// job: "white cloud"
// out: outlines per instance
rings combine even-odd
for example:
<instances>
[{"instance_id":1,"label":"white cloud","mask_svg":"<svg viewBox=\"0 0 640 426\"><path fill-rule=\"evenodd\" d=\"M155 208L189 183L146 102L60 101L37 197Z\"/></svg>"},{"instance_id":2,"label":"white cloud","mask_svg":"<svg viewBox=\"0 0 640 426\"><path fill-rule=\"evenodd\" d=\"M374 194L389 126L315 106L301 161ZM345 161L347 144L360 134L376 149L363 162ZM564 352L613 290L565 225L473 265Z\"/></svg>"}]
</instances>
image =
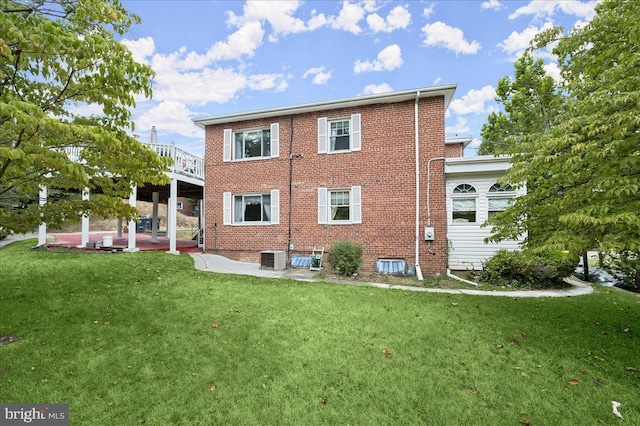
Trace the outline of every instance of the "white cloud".
<instances>
[{"instance_id":1,"label":"white cloud","mask_svg":"<svg viewBox=\"0 0 640 426\"><path fill-rule=\"evenodd\" d=\"M365 14L364 8L357 4L353 4L348 1L344 1L343 6L337 17L330 17L328 20L332 28L347 31L358 35L362 30L359 25L359 23L363 18Z\"/></svg>"},{"instance_id":2,"label":"white cloud","mask_svg":"<svg viewBox=\"0 0 640 426\"><path fill-rule=\"evenodd\" d=\"M552 17L558 10L566 14L576 16L584 19L591 20L595 15L595 7L599 0L594 0L585 2L579 1L555 0L547 0L545 1L531 1L526 5L519 8L509 16L509 19L515 19L524 15L534 15L534 18L539 19L547 17Z\"/></svg>"},{"instance_id":3,"label":"white cloud","mask_svg":"<svg viewBox=\"0 0 640 426\"><path fill-rule=\"evenodd\" d=\"M481 8L487 10L499 10L503 8L503 6L500 2L499 0L486 0L488 1L484 1L481 5Z\"/></svg>"},{"instance_id":4,"label":"white cloud","mask_svg":"<svg viewBox=\"0 0 640 426\"><path fill-rule=\"evenodd\" d=\"M120 42L127 47L130 51L134 60L139 63L144 64L148 64L148 58L154 54L155 50L155 45L154 41L152 37L146 37L136 40L132 40L124 39Z\"/></svg>"},{"instance_id":5,"label":"white cloud","mask_svg":"<svg viewBox=\"0 0 640 426\"><path fill-rule=\"evenodd\" d=\"M438 85L442 80L442 77L437 77L432 84L434 86Z\"/></svg>"},{"instance_id":6,"label":"white cloud","mask_svg":"<svg viewBox=\"0 0 640 426\"><path fill-rule=\"evenodd\" d=\"M423 16L428 19L435 11L435 5L436 4L432 3L430 5L424 8L423 12Z\"/></svg>"},{"instance_id":7,"label":"white cloud","mask_svg":"<svg viewBox=\"0 0 640 426\"><path fill-rule=\"evenodd\" d=\"M316 67L308 69L304 74L303 79L313 74L313 83L317 85L322 85L326 83L332 76L332 71L325 72L325 67Z\"/></svg>"},{"instance_id":8,"label":"white cloud","mask_svg":"<svg viewBox=\"0 0 640 426\"><path fill-rule=\"evenodd\" d=\"M366 20L370 28L375 32L391 32L397 29L402 29L407 27L411 22L411 14L404 6L397 6L393 9L392 9L386 19L375 13L368 16Z\"/></svg>"},{"instance_id":9,"label":"white cloud","mask_svg":"<svg viewBox=\"0 0 640 426\"><path fill-rule=\"evenodd\" d=\"M362 94L365 95L377 94L390 92L394 91L392 87L386 83L383 83L378 85L372 84L367 85L363 90Z\"/></svg>"},{"instance_id":10,"label":"white cloud","mask_svg":"<svg viewBox=\"0 0 640 426\"><path fill-rule=\"evenodd\" d=\"M562 81L561 75L561 71L557 64L555 63L550 63L543 65L543 69L544 69L547 75L551 76L554 80L554 81L558 83Z\"/></svg>"},{"instance_id":11,"label":"white cloud","mask_svg":"<svg viewBox=\"0 0 640 426\"><path fill-rule=\"evenodd\" d=\"M452 100L449 107L455 114L464 115L472 113L481 113L486 112L485 105L486 102L494 100L496 95L495 88L492 86L488 85L479 90L472 89L460 98Z\"/></svg>"},{"instance_id":12,"label":"white cloud","mask_svg":"<svg viewBox=\"0 0 640 426\"><path fill-rule=\"evenodd\" d=\"M186 137L199 138L203 137L203 131L193 124L192 119L196 114L189 110L182 102L163 102L147 111L136 120L136 129L145 130L149 129L154 125L160 130L181 135Z\"/></svg>"},{"instance_id":13,"label":"white cloud","mask_svg":"<svg viewBox=\"0 0 640 426\"><path fill-rule=\"evenodd\" d=\"M423 27L422 30L425 36L423 43L424 46L433 46L444 47L455 52L456 54L460 53L467 54L475 54L482 46L476 41L469 42L465 40L463 31L458 28L455 28L447 25L439 21L432 24L428 24Z\"/></svg>"},{"instance_id":14,"label":"white cloud","mask_svg":"<svg viewBox=\"0 0 640 426\"><path fill-rule=\"evenodd\" d=\"M514 31L502 42L497 45L505 52L511 55L511 59L515 60L520 57L529 46L532 39L539 33L553 26L552 22L546 22L542 27L530 26L521 32L519 33Z\"/></svg>"},{"instance_id":15,"label":"white cloud","mask_svg":"<svg viewBox=\"0 0 640 426\"><path fill-rule=\"evenodd\" d=\"M300 1L254 1L252 2L246 2L243 9L243 19L247 21L268 21L272 27L274 35L282 34L297 33L308 30L305 24L301 19L293 17L293 15L300 5Z\"/></svg>"},{"instance_id":16,"label":"white cloud","mask_svg":"<svg viewBox=\"0 0 640 426\"><path fill-rule=\"evenodd\" d=\"M468 133L472 130L467 124L467 120L463 117L458 116L454 125L445 127L445 134L452 134L456 135L461 134Z\"/></svg>"},{"instance_id":17,"label":"white cloud","mask_svg":"<svg viewBox=\"0 0 640 426\"><path fill-rule=\"evenodd\" d=\"M359 60L356 61L354 65L354 72L357 74L362 72L375 71L390 71L401 66L403 62L400 48L396 43L387 47L378 53L376 60L372 61L368 60L363 62Z\"/></svg>"},{"instance_id":18,"label":"white cloud","mask_svg":"<svg viewBox=\"0 0 640 426\"><path fill-rule=\"evenodd\" d=\"M186 72L173 71L166 69L156 75L156 86L154 90L154 100L167 101L179 102L190 105L204 105L210 102L225 103L234 98L239 91L246 87L249 83L247 76L230 68L207 68L198 71Z\"/></svg>"},{"instance_id":19,"label":"white cloud","mask_svg":"<svg viewBox=\"0 0 640 426\"><path fill-rule=\"evenodd\" d=\"M285 77L281 74L258 74L249 76L247 80L247 84L250 89L255 90L264 90L275 89L276 92L280 92L284 90L288 87L288 83Z\"/></svg>"}]
</instances>

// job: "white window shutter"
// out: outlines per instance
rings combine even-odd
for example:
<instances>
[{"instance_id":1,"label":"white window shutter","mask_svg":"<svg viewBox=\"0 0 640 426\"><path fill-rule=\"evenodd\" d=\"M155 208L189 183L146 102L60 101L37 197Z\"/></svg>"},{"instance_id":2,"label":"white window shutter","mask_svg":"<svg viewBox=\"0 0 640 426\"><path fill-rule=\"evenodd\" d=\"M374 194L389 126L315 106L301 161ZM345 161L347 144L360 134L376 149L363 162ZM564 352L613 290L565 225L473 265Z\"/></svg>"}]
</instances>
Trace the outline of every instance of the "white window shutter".
<instances>
[{"instance_id":1,"label":"white window shutter","mask_svg":"<svg viewBox=\"0 0 640 426\"><path fill-rule=\"evenodd\" d=\"M318 119L318 153L326 153L328 149L327 121L327 118L323 117Z\"/></svg>"},{"instance_id":2,"label":"white window shutter","mask_svg":"<svg viewBox=\"0 0 640 426\"><path fill-rule=\"evenodd\" d=\"M271 157L279 157L279 123L272 123L270 126L270 133L271 153Z\"/></svg>"},{"instance_id":3,"label":"white window shutter","mask_svg":"<svg viewBox=\"0 0 640 426\"><path fill-rule=\"evenodd\" d=\"M351 215L351 222L356 224L362 223L362 214L361 191L361 186L353 186L350 193Z\"/></svg>"},{"instance_id":4,"label":"white window shutter","mask_svg":"<svg viewBox=\"0 0 640 426\"><path fill-rule=\"evenodd\" d=\"M352 114L351 117L351 151L361 151L361 114Z\"/></svg>"},{"instance_id":5,"label":"white window shutter","mask_svg":"<svg viewBox=\"0 0 640 426\"><path fill-rule=\"evenodd\" d=\"M223 192L223 225L231 225L232 221L232 196L231 192Z\"/></svg>"},{"instance_id":6,"label":"white window shutter","mask_svg":"<svg viewBox=\"0 0 640 426\"><path fill-rule=\"evenodd\" d=\"M232 157L232 144L233 136L232 129L225 129L224 132L223 158L223 161L231 161Z\"/></svg>"},{"instance_id":7,"label":"white window shutter","mask_svg":"<svg viewBox=\"0 0 640 426\"><path fill-rule=\"evenodd\" d=\"M271 221L270 219L271 224L278 224L280 223L279 218L279 214L280 210L279 205L279 190L271 190L270 194L271 208Z\"/></svg>"},{"instance_id":8,"label":"white window shutter","mask_svg":"<svg viewBox=\"0 0 640 426\"><path fill-rule=\"evenodd\" d=\"M328 205L327 188L318 188L318 224L324 224L328 223Z\"/></svg>"}]
</instances>

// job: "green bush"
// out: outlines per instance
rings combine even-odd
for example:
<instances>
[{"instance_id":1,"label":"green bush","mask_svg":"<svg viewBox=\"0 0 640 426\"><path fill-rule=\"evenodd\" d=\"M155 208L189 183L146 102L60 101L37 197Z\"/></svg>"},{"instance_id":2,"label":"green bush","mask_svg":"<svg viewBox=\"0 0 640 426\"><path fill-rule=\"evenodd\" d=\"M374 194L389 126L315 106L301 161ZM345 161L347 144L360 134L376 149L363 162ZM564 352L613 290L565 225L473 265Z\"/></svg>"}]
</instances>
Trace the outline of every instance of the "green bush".
<instances>
[{"instance_id":1,"label":"green bush","mask_svg":"<svg viewBox=\"0 0 640 426\"><path fill-rule=\"evenodd\" d=\"M363 261L362 257L363 251L362 245L348 240L342 240L333 244L333 245L329 253L329 260L332 267L334 269L341 275L350 276L357 272Z\"/></svg>"},{"instance_id":2,"label":"green bush","mask_svg":"<svg viewBox=\"0 0 640 426\"><path fill-rule=\"evenodd\" d=\"M563 279L573 273L578 261L577 257L558 251L547 251L543 253L534 253L530 251L514 251L500 250L483 265L484 269L480 276L481 281L501 286L520 288L540 289L564 286Z\"/></svg>"}]
</instances>

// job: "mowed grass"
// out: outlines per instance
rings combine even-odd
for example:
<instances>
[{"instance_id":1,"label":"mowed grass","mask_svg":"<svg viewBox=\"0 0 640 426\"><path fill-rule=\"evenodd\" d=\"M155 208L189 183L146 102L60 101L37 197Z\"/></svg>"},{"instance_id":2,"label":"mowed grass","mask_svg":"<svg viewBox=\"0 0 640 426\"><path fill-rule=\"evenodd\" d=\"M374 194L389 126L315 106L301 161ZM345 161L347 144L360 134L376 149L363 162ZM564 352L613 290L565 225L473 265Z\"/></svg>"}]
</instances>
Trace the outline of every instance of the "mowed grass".
<instances>
[{"instance_id":1,"label":"mowed grass","mask_svg":"<svg viewBox=\"0 0 640 426\"><path fill-rule=\"evenodd\" d=\"M215 425L366 425L370 424L417 425L559 425L640 424L640 297L614 289L600 288L593 295L558 299L522 299L426 293L215 274L196 271L189 255L172 256L164 253L106 254L64 253L29 251L33 241L13 244L0 251L0 335L16 335L20 340L0 347L0 403L69 403L72 425ZM622 421L613 414L611 401L621 402Z\"/></svg>"}]
</instances>

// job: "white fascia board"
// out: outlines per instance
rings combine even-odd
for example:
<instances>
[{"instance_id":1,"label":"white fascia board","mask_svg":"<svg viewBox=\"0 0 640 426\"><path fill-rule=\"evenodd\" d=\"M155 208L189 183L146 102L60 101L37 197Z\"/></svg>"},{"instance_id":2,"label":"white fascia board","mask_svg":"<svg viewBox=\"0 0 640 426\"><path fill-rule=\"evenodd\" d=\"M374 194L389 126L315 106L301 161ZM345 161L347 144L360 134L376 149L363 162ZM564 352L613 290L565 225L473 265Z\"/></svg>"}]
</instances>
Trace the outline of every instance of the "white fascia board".
<instances>
[{"instance_id":1,"label":"white fascia board","mask_svg":"<svg viewBox=\"0 0 640 426\"><path fill-rule=\"evenodd\" d=\"M198 127L203 128L208 125L223 124L242 121L314 112L376 104L402 102L415 99L419 92L420 98L443 96L445 101L445 111L448 106L455 92L457 84L447 85L393 92L334 100L316 102L291 106L274 108L200 118L192 120Z\"/></svg>"},{"instance_id":2,"label":"white fascia board","mask_svg":"<svg viewBox=\"0 0 640 426\"><path fill-rule=\"evenodd\" d=\"M478 156L476 157L463 157L449 158L445 159L445 175L460 174L481 173L504 172L510 168L511 156L500 156L496 157L492 156Z\"/></svg>"},{"instance_id":3,"label":"white fascia board","mask_svg":"<svg viewBox=\"0 0 640 426\"><path fill-rule=\"evenodd\" d=\"M470 136L466 136L462 137L447 137L445 140L445 144L463 144L464 149L465 148L472 142L473 138Z\"/></svg>"}]
</instances>

